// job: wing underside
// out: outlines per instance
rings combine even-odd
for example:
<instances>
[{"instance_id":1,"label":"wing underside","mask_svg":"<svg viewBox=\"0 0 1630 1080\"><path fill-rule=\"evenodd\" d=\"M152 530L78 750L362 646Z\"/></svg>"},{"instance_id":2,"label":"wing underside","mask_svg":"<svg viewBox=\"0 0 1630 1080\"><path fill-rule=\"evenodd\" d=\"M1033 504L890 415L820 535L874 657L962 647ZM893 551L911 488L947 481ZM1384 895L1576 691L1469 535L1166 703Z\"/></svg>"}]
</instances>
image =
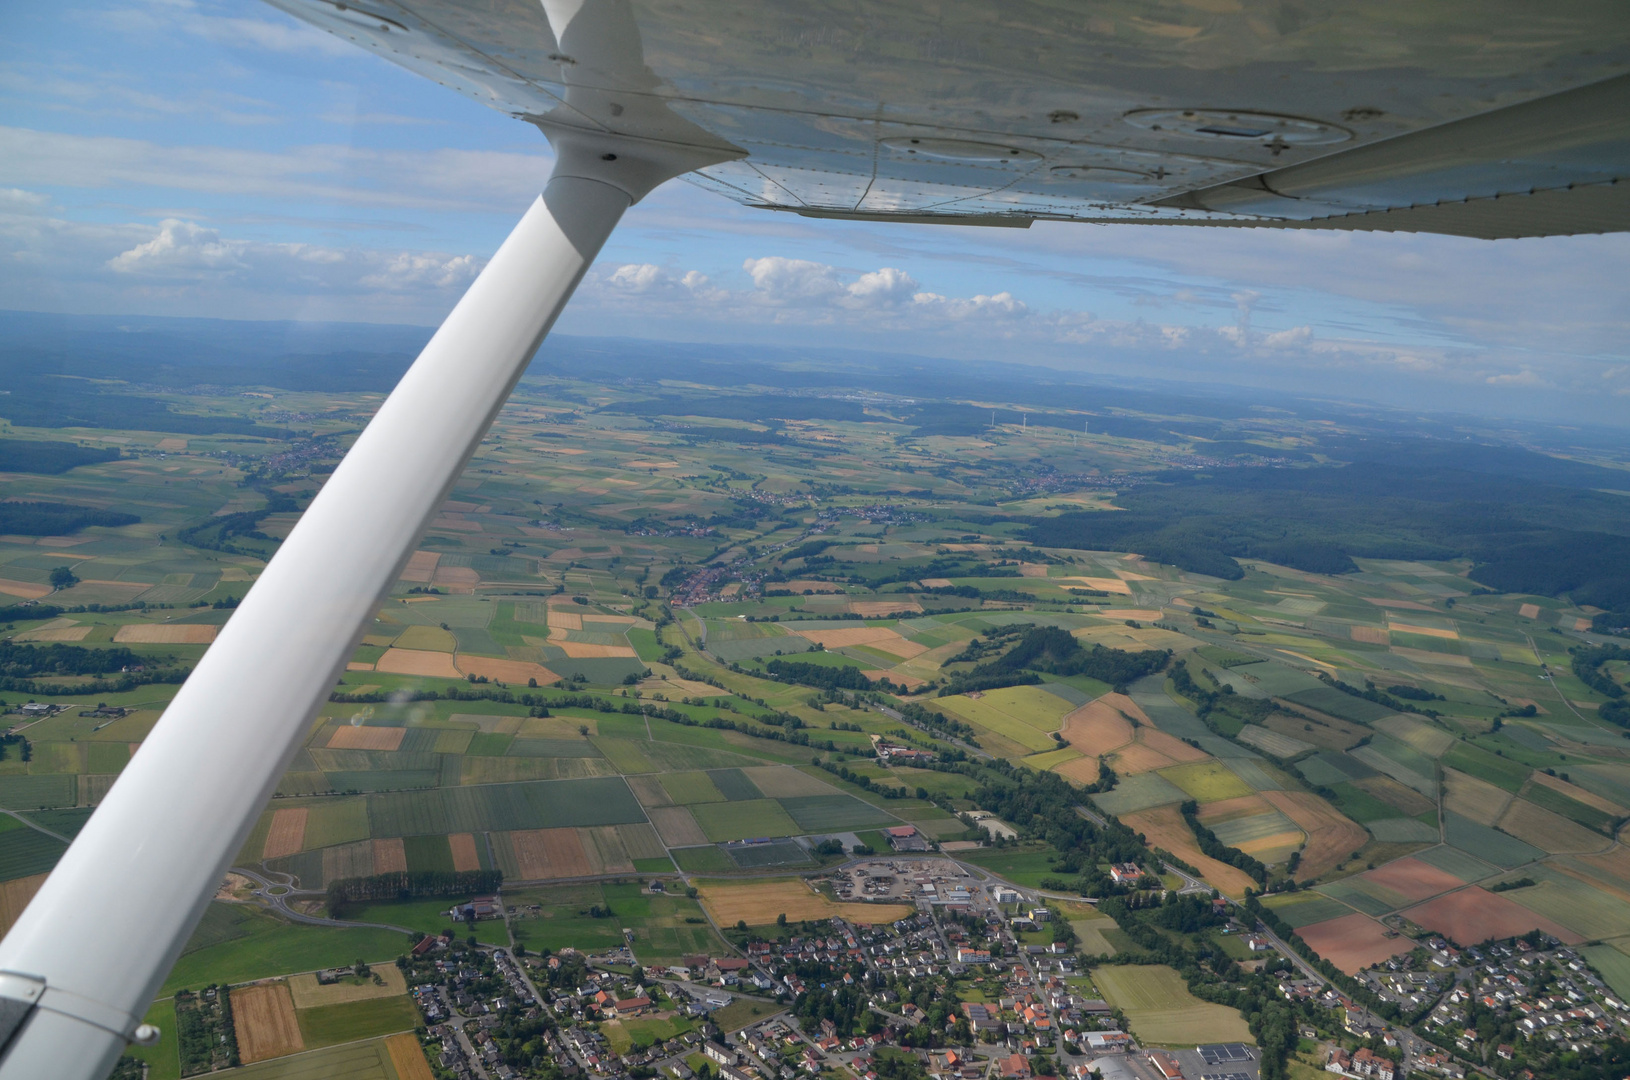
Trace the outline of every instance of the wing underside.
<instances>
[{"instance_id":1,"label":"wing underside","mask_svg":"<svg viewBox=\"0 0 1630 1080\"><path fill-rule=\"evenodd\" d=\"M583 0L581 7L613 9L643 64L603 64L559 45L539 0L272 0L278 6L511 115L537 123L729 147L733 159L691 173L690 181L746 205L822 217L1024 225L1035 219L1441 232L1488 238L1616 231L1630 227L1630 22L1617 4L1584 0L1554 4L1229 0L1071 5L1042 2L889 4L868 0L774 5L735 0Z\"/></svg>"}]
</instances>

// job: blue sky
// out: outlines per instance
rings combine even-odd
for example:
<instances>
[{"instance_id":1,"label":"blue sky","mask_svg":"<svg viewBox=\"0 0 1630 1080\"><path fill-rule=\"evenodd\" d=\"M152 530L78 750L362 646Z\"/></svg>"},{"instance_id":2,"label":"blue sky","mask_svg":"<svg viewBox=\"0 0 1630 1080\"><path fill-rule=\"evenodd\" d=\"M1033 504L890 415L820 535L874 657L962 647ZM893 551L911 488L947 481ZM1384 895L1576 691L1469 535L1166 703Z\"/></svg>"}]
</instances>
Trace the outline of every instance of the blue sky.
<instances>
[{"instance_id":1,"label":"blue sky","mask_svg":"<svg viewBox=\"0 0 1630 1080\"><path fill-rule=\"evenodd\" d=\"M1020 362L1178 381L1236 384L1373 400L1426 409L1630 424L1630 235L1489 242L1426 236L1040 224L1027 231L821 222L748 209L674 181L631 211L558 327L562 332L740 343L815 344ZM426 323L439 321L543 184L551 159L546 141L530 128L299 23L264 4L180 0L68 3L0 8L0 307L32 310Z\"/></svg>"}]
</instances>

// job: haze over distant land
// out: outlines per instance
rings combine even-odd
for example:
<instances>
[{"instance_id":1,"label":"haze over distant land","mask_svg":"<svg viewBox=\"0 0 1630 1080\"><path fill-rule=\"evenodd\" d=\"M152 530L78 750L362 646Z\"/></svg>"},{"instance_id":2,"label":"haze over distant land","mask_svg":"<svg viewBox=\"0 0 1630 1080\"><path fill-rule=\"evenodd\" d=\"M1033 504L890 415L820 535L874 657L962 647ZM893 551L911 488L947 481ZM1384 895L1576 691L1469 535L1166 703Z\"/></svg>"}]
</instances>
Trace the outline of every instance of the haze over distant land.
<instances>
[{"instance_id":1,"label":"haze over distant land","mask_svg":"<svg viewBox=\"0 0 1630 1080\"><path fill-rule=\"evenodd\" d=\"M790 347L848 347L883 353L1042 365L1078 372L1360 398L1413 408L1623 425L1630 419L1630 335L1621 283L1630 278L1630 240L1623 235L1492 242L1430 236L1053 225L1020 230L818 222L742 208L683 183L668 184L630 212L559 325L565 334ZM89 1L50 6L14 5L0 14L0 58L10 73L0 134L0 304L35 311L436 324L468 285L548 175L550 151L535 131L261 5L110 3Z\"/></svg>"}]
</instances>

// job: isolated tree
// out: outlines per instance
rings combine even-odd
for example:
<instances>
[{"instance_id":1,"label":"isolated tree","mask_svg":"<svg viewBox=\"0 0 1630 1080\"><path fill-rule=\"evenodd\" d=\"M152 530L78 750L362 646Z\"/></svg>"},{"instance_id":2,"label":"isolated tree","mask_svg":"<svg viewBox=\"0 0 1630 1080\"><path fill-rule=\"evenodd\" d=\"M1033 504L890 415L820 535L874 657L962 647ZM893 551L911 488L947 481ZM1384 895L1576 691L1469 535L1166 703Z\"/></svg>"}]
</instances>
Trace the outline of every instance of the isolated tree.
<instances>
[{"instance_id":1,"label":"isolated tree","mask_svg":"<svg viewBox=\"0 0 1630 1080\"><path fill-rule=\"evenodd\" d=\"M80 581L70 567L62 566L51 570L49 580L53 588L58 590L67 589Z\"/></svg>"}]
</instances>

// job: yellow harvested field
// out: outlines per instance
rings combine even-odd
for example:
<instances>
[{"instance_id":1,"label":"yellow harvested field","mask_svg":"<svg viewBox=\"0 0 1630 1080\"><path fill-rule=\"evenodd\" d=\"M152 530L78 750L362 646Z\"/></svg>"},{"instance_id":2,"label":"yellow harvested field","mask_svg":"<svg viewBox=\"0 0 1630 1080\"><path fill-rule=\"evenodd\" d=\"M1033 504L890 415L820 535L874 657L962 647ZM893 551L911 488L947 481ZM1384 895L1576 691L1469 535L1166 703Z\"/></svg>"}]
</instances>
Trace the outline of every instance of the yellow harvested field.
<instances>
[{"instance_id":1,"label":"yellow harvested field","mask_svg":"<svg viewBox=\"0 0 1630 1080\"><path fill-rule=\"evenodd\" d=\"M869 617L879 617L897 613L920 613L923 609L916 600L899 600L897 601L851 601L848 606L851 613Z\"/></svg>"},{"instance_id":2,"label":"yellow harvested field","mask_svg":"<svg viewBox=\"0 0 1630 1080\"><path fill-rule=\"evenodd\" d=\"M167 437L158 441L155 445L155 449L167 452L174 452L183 451L187 448L188 442L185 438Z\"/></svg>"},{"instance_id":3,"label":"yellow harvested field","mask_svg":"<svg viewBox=\"0 0 1630 1080\"><path fill-rule=\"evenodd\" d=\"M1526 618L1534 619L1539 617L1541 610L1537 604L1525 603L1520 606L1518 610L1519 615Z\"/></svg>"},{"instance_id":4,"label":"yellow harvested field","mask_svg":"<svg viewBox=\"0 0 1630 1080\"><path fill-rule=\"evenodd\" d=\"M1019 567L1021 576L1027 578L1046 578L1048 574L1048 564L1042 563L1028 563L1020 562Z\"/></svg>"},{"instance_id":5,"label":"yellow harvested field","mask_svg":"<svg viewBox=\"0 0 1630 1080\"><path fill-rule=\"evenodd\" d=\"M1390 629L1399 632L1446 639L1458 640L1460 636L1458 631L1447 629L1415 625L1396 620L1389 620Z\"/></svg>"},{"instance_id":6,"label":"yellow harvested field","mask_svg":"<svg viewBox=\"0 0 1630 1080\"><path fill-rule=\"evenodd\" d=\"M40 598L49 595L52 591L51 586L0 578L0 593L31 600Z\"/></svg>"},{"instance_id":7,"label":"yellow harvested field","mask_svg":"<svg viewBox=\"0 0 1630 1080\"><path fill-rule=\"evenodd\" d=\"M1613 841L1566 818L1520 798L1514 800L1498 822L1500 829L1551 854L1566 853L1598 853L1610 846Z\"/></svg>"},{"instance_id":8,"label":"yellow harvested field","mask_svg":"<svg viewBox=\"0 0 1630 1080\"><path fill-rule=\"evenodd\" d=\"M1062 582L1073 583L1085 588L1113 594L1131 596L1131 590L1127 582L1119 578L1105 578L1082 576L1065 576L1055 580Z\"/></svg>"},{"instance_id":9,"label":"yellow harvested field","mask_svg":"<svg viewBox=\"0 0 1630 1080\"><path fill-rule=\"evenodd\" d=\"M294 854L302 850L308 814L306 807L282 809L274 811L262 854L262 859L270 859Z\"/></svg>"},{"instance_id":10,"label":"yellow harvested field","mask_svg":"<svg viewBox=\"0 0 1630 1080\"><path fill-rule=\"evenodd\" d=\"M515 831L509 834L521 880L533 880L586 876L595 872L576 829L568 828Z\"/></svg>"},{"instance_id":11,"label":"yellow harvested field","mask_svg":"<svg viewBox=\"0 0 1630 1080\"><path fill-rule=\"evenodd\" d=\"M1256 881L1242 871L1205 855L1198 849L1194 834L1175 806L1165 806L1119 816L1121 822L1136 832L1142 833L1150 845L1162 847L1197 868L1206 881L1226 894L1237 898L1242 896L1245 889L1258 887Z\"/></svg>"},{"instance_id":12,"label":"yellow harvested field","mask_svg":"<svg viewBox=\"0 0 1630 1080\"><path fill-rule=\"evenodd\" d=\"M231 1004L240 1060L245 1064L295 1053L304 1048L288 985L281 981L234 989L231 993Z\"/></svg>"},{"instance_id":13,"label":"yellow harvested field","mask_svg":"<svg viewBox=\"0 0 1630 1080\"><path fill-rule=\"evenodd\" d=\"M406 628L394 643L395 647L408 650L416 650L452 653L457 649L457 638L449 631L436 626L414 625Z\"/></svg>"},{"instance_id":14,"label":"yellow harvested field","mask_svg":"<svg viewBox=\"0 0 1630 1080\"><path fill-rule=\"evenodd\" d=\"M51 628L44 627L18 634L11 639L16 642L55 642L82 641L91 631L93 626L67 626Z\"/></svg>"},{"instance_id":15,"label":"yellow harvested field","mask_svg":"<svg viewBox=\"0 0 1630 1080\"><path fill-rule=\"evenodd\" d=\"M124 643L189 644L207 644L214 641L219 628L209 624L129 624L118 628L115 632L113 641Z\"/></svg>"},{"instance_id":16,"label":"yellow harvested field","mask_svg":"<svg viewBox=\"0 0 1630 1080\"><path fill-rule=\"evenodd\" d=\"M661 806L647 808L647 814L664 843L671 847L695 846L708 843L708 839L688 808L680 806Z\"/></svg>"},{"instance_id":17,"label":"yellow harvested field","mask_svg":"<svg viewBox=\"0 0 1630 1080\"><path fill-rule=\"evenodd\" d=\"M1486 826L1492 826L1506 810L1513 796L1503 789L1454 769L1445 767L1443 771L1446 809Z\"/></svg>"},{"instance_id":18,"label":"yellow harvested field","mask_svg":"<svg viewBox=\"0 0 1630 1080\"><path fill-rule=\"evenodd\" d=\"M1131 743L1134 733L1133 725L1122 715L1124 705L1117 709L1116 703L1123 695L1109 694L1073 711L1064 717L1060 733L1071 746L1090 756L1101 755Z\"/></svg>"},{"instance_id":19,"label":"yellow harvested field","mask_svg":"<svg viewBox=\"0 0 1630 1080\"><path fill-rule=\"evenodd\" d=\"M415 1034L403 1032L385 1038L385 1046L398 1080L436 1080Z\"/></svg>"},{"instance_id":20,"label":"yellow harvested field","mask_svg":"<svg viewBox=\"0 0 1630 1080\"><path fill-rule=\"evenodd\" d=\"M1157 621L1162 617L1162 613L1157 609L1135 608L1106 608L1091 613L1104 617L1123 620L1127 619L1142 621Z\"/></svg>"},{"instance_id":21,"label":"yellow harvested field","mask_svg":"<svg viewBox=\"0 0 1630 1080\"><path fill-rule=\"evenodd\" d=\"M1316 878L1337 865L1348 855L1368 842L1369 834L1360 826L1312 793L1275 790L1260 793L1308 836L1297 873L1304 878Z\"/></svg>"},{"instance_id":22,"label":"yellow harvested field","mask_svg":"<svg viewBox=\"0 0 1630 1080\"><path fill-rule=\"evenodd\" d=\"M347 981L328 985L320 984L312 973L291 976L287 982L295 1008L303 1009L407 994L404 973L394 965L373 965L373 970L382 981L378 985L369 977L355 983Z\"/></svg>"},{"instance_id":23,"label":"yellow harvested field","mask_svg":"<svg viewBox=\"0 0 1630 1080\"><path fill-rule=\"evenodd\" d=\"M1531 774L1532 782L1545 786L1579 802L1614 816L1622 816L1629 813L1623 806L1556 777L1549 776L1538 770Z\"/></svg>"},{"instance_id":24,"label":"yellow harvested field","mask_svg":"<svg viewBox=\"0 0 1630 1080\"><path fill-rule=\"evenodd\" d=\"M777 798L811 796L828 796L838 793L831 785L796 768L785 766L744 767L743 772L768 798Z\"/></svg>"},{"instance_id":25,"label":"yellow harvested field","mask_svg":"<svg viewBox=\"0 0 1630 1080\"><path fill-rule=\"evenodd\" d=\"M371 726L352 724L334 730L327 744L328 749L395 751L400 747L406 732L406 728Z\"/></svg>"},{"instance_id":26,"label":"yellow harvested field","mask_svg":"<svg viewBox=\"0 0 1630 1080\"><path fill-rule=\"evenodd\" d=\"M429 583L441 556L440 552L425 551L421 550L414 552L400 576L400 580L415 583Z\"/></svg>"},{"instance_id":27,"label":"yellow harvested field","mask_svg":"<svg viewBox=\"0 0 1630 1080\"><path fill-rule=\"evenodd\" d=\"M551 629L570 630L583 630L582 617L579 612L564 610L554 607L549 607L547 614L547 624Z\"/></svg>"},{"instance_id":28,"label":"yellow harvested field","mask_svg":"<svg viewBox=\"0 0 1630 1080\"><path fill-rule=\"evenodd\" d=\"M1050 770L1067 779L1083 784L1095 783L1100 777L1100 758L1095 757L1078 757L1054 764Z\"/></svg>"},{"instance_id":29,"label":"yellow harvested field","mask_svg":"<svg viewBox=\"0 0 1630 1080\"><path fill-rule=\"evenodd\" d=\"M1401 715L1378 720L1373 726L1377 729L1398 739L1415 749L1431 757L1441 756L1454 741L1451 733L1408 716Z\"/></svg>"},{"instance_id":30,"label":"yellow harvested field","mask_svg":"<svg viewBox=\"0 0 1630 1080\"><path fill-rule=\"evenodd\" d=\"M1240 850L1270 865L1284 861L1294 851L1302 846L1306 838L1300 830L1288 830L1241 842L1236 845Z\"/></svg>"},{"instance_id":31,"label":"yellow harvested field","mask_svg":"<svg viewBox=\"0 0 1630 1080\"><path fill-rule=\"evenodd\" d=\"M839 629L793 631L798 634L829 649L863 645L883 647L898 643L905 644L905 639L896 631L888 627L861 627ZM919 647L914 655L927 650ZM884 649L893 652L892 648Z\"/></svg>"},{"instance_id":32,"label":"yellow harvested field","mask_svg":"<svg viewBox=\"0 0 1630 1080\"><path fill-rule=\"evenodd\" d=\"M528 684L529 680L536 679L539 685L547 685L559 679L559 675L540 664L523 661L503 659L461 653L456 656L455 666L466 675L474 675L505 683Z\"/></svg>"},{"instance_id":33,"label":"yellow harvested field","mask_svg":"<svg viewBox=\"0 0 1630 1080\"><path fill-rule=\"evenodd\" d=\"M1378 627L1353 625L1350 629L1350 635L1352 640L1360 642L1386 645L1390 643L1389 633L1386 629Z\"/></svg>"},{"instance_id":34,"label":"yellow harvested field","mask_svg":"<svg viewBox=\"0 0 1630 1080\"><path fill-rule=\"evenodd\" d=\"M1582 632L1591 630L1593 626L1592 619L1576 618L1573 623L1573 629L1578 632Z\"/></svg>"},{"instance_id":35,"label":"yellow harvested field","mask_svg":"<svg viewBox=\"0 0 1630 1080\"><path fill-rule=\"evenodd\" d=\"M454 665L452 655L444 652L413 650L394 647L385 651L375 665L375 670L382 673L413 675L454 679L464 678Z\"/></svg>"},{"instance_id":36,"label":"yellow harvested field","mask_svg":"<svg viewBox=\"0 0 1630 1080\"><path fill-rule=\"evenodd\" d=\"M47 874L39 874L27 877L14 879L0 884L0 935L9 930L46 879Z\"/></svg>"},{"instance_id":37,"label":"yellow harvested field","mask_svg":"<svg viewBox=\"0 0 1630 1080\"><path fill-rule=\"evenodd\" d=\"M375 669L372 663L351 661L347 663L345 671L371 671Z\"/></svg>"},{"instance_id":38,"label":"yellow harvested field","mask_svg":"<svg viewBox=\"0 0 1630 1080\"><path fill-rule=\"evenodd\" d=\"M408 869L406 860L404 839L400 837L393 838L377 838L372 841L375 874L383 874L395 872L404 872Z\"/></svg>"},{"instance_id":39,"label":"yellow harvested field","mask_svg":"<svg viewBox=\"0 0 1630 1080\"><path fill-rule=\"evenodd\" d=\"M839 903L817 892L801 878L747 883L697 882L702 901L719 925L730 926L744 920L750 925L765 925L775 922L778 914L785 914L791 921L822 920L837 917L856 922L874 924L890 923L915 914L915 905L886 904Z\"/></svg>"},{"instance_id":40,"label":"yellow harvested field","mask_svg":"<svg viewBox=\"0 0 1630 1080\"><path fill-rule=\"evenodd\" d=\"M470 833L455 833L448 836L454 872L477 871L481 868L476 838Z\"/></svg>"},{"instance_id":41,"label":"yellow harvested field","mask_svg":"<svg viewBox=\"0 0 1630 1080\"><path fill-rule=\"evenodd\" d=\"M605 658L636 658L638 653L630 646L603 645L592 644L555 639L551 637L550 644L560 647L572 659Z\"/></svg>"}]
</instances>

